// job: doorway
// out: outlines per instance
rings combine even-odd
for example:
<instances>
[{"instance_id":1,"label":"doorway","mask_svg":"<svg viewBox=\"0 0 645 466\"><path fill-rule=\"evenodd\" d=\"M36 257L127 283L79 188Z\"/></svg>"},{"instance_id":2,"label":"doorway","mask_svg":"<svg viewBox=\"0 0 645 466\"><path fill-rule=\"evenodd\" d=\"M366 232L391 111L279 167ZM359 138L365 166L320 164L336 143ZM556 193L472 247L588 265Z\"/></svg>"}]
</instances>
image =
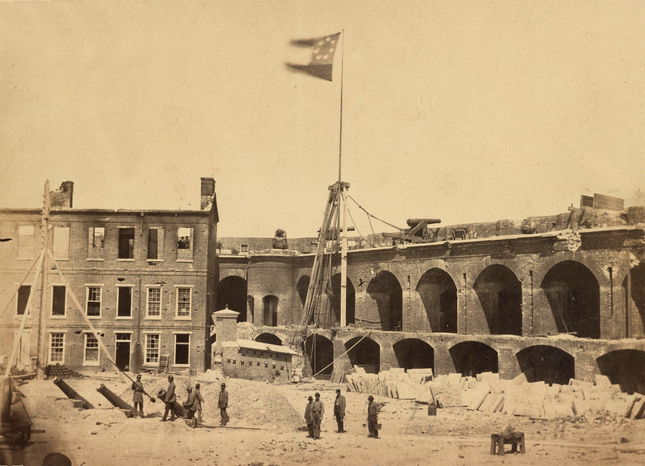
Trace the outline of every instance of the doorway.
<instances>
[{"instance_id":1,"label":"doorway","mask_svg":"<svg viewBox=\"0 0 645 466\"><path fill-rule=\"evenodd\" d=\"M125 371L129 371L130 361L130 345L131 333L116 333L116 347L115 362L119 370Z\"/></svg>"}]
</instances>

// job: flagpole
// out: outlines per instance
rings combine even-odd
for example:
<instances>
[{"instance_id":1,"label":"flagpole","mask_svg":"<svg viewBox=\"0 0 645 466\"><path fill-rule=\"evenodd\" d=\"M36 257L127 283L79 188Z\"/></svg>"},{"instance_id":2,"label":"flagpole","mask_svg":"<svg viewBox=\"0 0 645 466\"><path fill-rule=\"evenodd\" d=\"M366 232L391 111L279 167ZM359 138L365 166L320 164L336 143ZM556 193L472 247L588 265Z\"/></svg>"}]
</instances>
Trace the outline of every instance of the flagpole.
<instances>
[{"instance_id":1,"label":"flagpole","mask_svg":"<svg viewBox=\"0 0 645 466\"><path fill-rule=\"evenodd\" d=\"M340 101L340 120L339 143L339 153L338 180L340 192L339 202L342 210L339 209L339 217L342 211L342 222L340 226L341 254L341 269L340 292L340 326L344 328L347 324L347 311L346 307L347 295L347 248L346 225L346 199L345 195L346 187L342 180L342 141L343 119L343 95L344 73L344 29L342 29L341 72Z\"/></svg>"},{"instance_id":2,"label":"flagpole","mask_svg":"<svg viewBox=\"0 0 645 466\"><path fill-rule=\"evenodd\" d=\"M339 125L340 129L339 134L339 150L338 173L338 183L342 182L342 172L341 168L342 156L342 147L343 125L343 92L344 70L344 29L342 29L341 34L342 38L341 61L341 73L340 96L340 112Z\"/></svg>"}]
</instances>

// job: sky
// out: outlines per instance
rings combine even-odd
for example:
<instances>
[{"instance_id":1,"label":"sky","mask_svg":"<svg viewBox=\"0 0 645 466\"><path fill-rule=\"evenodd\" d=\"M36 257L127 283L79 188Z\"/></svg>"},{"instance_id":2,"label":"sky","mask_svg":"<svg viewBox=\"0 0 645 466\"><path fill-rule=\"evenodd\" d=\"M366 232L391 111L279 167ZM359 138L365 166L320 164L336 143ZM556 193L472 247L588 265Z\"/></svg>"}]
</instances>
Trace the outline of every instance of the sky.
<instances>
[{"instance_id":1,"label":"sky","mask_svg":"<svg viewBox=\"0 0 645 466\"><path fill-rule=\"evenodd\" d=\"M215 177L222 236L270 236L280 227L291 237L313 236L321 223L329 186L337 180L341 55L336 56L333 83L289 71L285 62L307 64L310 50L290 46L290 40L323 36L343 30L343 179L351 184L350 194L372 214L403 227L407 218L438 217L446 224L513 219L564 212L570 204L578 205L581 194L604 193L628 198L644 187L645 133L645 2L641 1L278 1L98 1L0 2L0 207L39 207L45 178L55 187L65 180L75 181L75 208L199 209L199 177ZM361 234L371 233L365 214L349 206ZM375 231L391 231L390 227L374 222Z\"/></svg>"}]
</instances>

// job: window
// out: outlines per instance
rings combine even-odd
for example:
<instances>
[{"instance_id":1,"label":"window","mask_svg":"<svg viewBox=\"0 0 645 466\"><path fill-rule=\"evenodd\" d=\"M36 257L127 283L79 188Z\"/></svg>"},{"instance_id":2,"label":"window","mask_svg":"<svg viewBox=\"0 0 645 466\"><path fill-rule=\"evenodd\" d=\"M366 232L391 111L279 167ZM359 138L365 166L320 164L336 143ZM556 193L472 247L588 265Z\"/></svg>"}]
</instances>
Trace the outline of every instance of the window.
<instances>
[{"instance_id":1,"label":"window","mask_svg":"<svg viewBox=\"0 0 645 466\"><path fill-rule=\"evenodd\" d=\"M118 286L117 289L117 317L128 318L132 317L132 286Z\"/></svg>"},{"instance_id":2,"label":"window","mask_svg":"<svg viewBox=\"0 0 645 466\"><path fill-rule=\"evenodd\" d=\"M243 253L247 253L250 251L248 251L249 249L248 244L241 244L240 248L240 252Z\"/></svg>"},{"instance_id":3,"label":"window","mask_svg":"<svg viewBox=\"0 0 645 466\"><path fill-rule=\"evenodd\" d=\"M66 296L66 287L63 285L53 285L52 288L52 299L51 316L65 316Z\"/></svg>"},{"instance_id":4,"label":"window","mask_svg":"<svg viewBox=\"0 0 645 466\"><path fill-rule=\"evenodd\" d=\"M33 225L23 225L18 227L18 259L30 259L34 257L35 239L35 229Z\"/></svg>"},{"instance_id":5,"label":"window","mask_svg":"<svg viewBox=\"0 0 645 466\"><path fill-rule=\"evenodd\" d=\"M161 228L150 228L148 231L148 239L147 260L161 260L163 259L162 255L164 239L164 230Z\"/></svg>"},{"instance_id":6,"label":"window","mask_svg":"<svg viewBox=\"0 0 645 466\"><path fill-rule=\"evenodd\" d=\"M92 317L100 317L101 313L101 300L102 290L101 286L86 286L86 310L87 316Z\"/></svg>"},{"instance_id":7,"label":"window","mask_svg":"<svg viewBox=\"0 0 645 466\"><path fill-rule=\"evenodd\" d=\"M162 298L161 287L147 287L147 296L146 317L161 317L161 304Z\"/></svg>"},{"instance_id":8,"label":"window","mask_svg":"<svg viewBox=\"0 0 645 466\"><path fill-rule=\"evenodd\" d=\"M30 293L30 285L23 285L19 287L17 295L17 315L24 315L27 306L28 300Z\"/></svg>"},{"instance_id":9,"label":"window","mask_svg":"<svg viewBox=\"0 0 645 466\"><path fill-rule=\"evenodd\" d=\"M146 334L146 338L145 341L146 345L145 350L145 364L155 364L159 362L160 338L160 334Z\"/></svg>"},{"instance_id":10,"label":"window","mask_svg":"<svg viewBox=\"0 0 645 466\"><path fill-rule=\"evenodd\" d=\"M84 359L83 362L84 365L99 365L99 346L98 341L96 337L93 333L85 333Z\"/></svg>"},{"instance_id":11,"label":"window","mask_svg":"<svg viewBox=\"0 0 645 466\"><path fill-rule=\"evenodd\" d=\"M193 228L189 227L179 227L177 235L178 236L177 243L177 260L182 260L189 261L193 259Z\"/></svg>"},{"instance_id":12,"label":"window","mask_svg":"<svg viewBox=\"0 0 645 466\"><path fill-rule=\"evenodd\" d=\"M119 228L118 249L118 259L134 259L134 246L135 228L130 228L123 227Z\"/></svg>"},{"instance_id":13,"label":"window","mask_svg":"<svg viewBox=\"0 0 645 466\"><path fill-rule=\"evenodd\" d=\"M90 227L88 230L88 259L101 259L104 257L105 227Z\"/></svg>"},{"instance_id":14,"label":"window","mask_svg":"<svg viewBox=\"0 0 645 466\"><path fill-rule=\"evenodd\" d=\"M176 317L190 317L191 303L191 293L192 289L188 287L176 287Z\"/></svg>"},{"instance_id":15,"label":"window","mask_svg":"<svg viewBox=\"0 0 645 466\"><path fill-rule=\"evenodd\" d=\"M53 244L53 252L54 258L59 259L68 259L69 245L69 239L70 227L54 227Z\"/></svg>"},{"instance_id":16,"label":"window","mask_svg":"<svg viewBox=\"0 0 645 466\"><path fill-rule=\"evenodd\" d=\"M64 333L60 332L50 332L49 347L49 363L64 363Z\"/></svg>"},{"instance_id":17,"label":"window","mask_svg":"<svg viewBox=\"0 0 645 466\"><path fill-rule=\"evenodd\" d=\"M189 365L190 343L190 334L175 334L175 358L174 365Z\"/></svg>"}]
</instances>

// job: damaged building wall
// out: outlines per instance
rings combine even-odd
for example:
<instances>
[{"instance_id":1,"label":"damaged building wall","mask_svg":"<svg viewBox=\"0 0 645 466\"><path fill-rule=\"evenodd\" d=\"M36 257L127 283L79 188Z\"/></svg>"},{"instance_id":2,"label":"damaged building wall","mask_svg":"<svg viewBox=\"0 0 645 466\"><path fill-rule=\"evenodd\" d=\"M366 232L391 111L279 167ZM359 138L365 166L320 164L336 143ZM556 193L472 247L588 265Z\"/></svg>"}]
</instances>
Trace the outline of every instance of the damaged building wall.
<instances>
[{"instance_id":1,"label":"damaged building wall","mask_svg":"<svg viewBox=\"0 0 645 466\"><path fill-rule=\"evenodd\" d=\"M90 370L112 369L112 365L99 353L97 343L73 304L71 292L75 294L120 368L139 367L157 368L161 356L168 355L170 370L203 370L209 365L207 308L215 306L217 276L217 256L208 253L216 244L217 212L212 191L208 211L141 211L86 209L52 209L49 221L53 233L50 247L70 287L65 286L54 269L48 272L44 315L45 333L42 339L49 362ZM15 294L20 280L40 251L40 212L36 209L2 209L0 213L0 234L12 240L0 244L0 302L11 301L0 326L1 353L7 355L15 338L20 338L26 360L37 355L36 321L40 308L41 288L39 280L33 295L25 330L21 336L16 335L30 290L26 285ZM32 236L27 243L21 233L26 226Z\"/></svg>"}]
</instances>

